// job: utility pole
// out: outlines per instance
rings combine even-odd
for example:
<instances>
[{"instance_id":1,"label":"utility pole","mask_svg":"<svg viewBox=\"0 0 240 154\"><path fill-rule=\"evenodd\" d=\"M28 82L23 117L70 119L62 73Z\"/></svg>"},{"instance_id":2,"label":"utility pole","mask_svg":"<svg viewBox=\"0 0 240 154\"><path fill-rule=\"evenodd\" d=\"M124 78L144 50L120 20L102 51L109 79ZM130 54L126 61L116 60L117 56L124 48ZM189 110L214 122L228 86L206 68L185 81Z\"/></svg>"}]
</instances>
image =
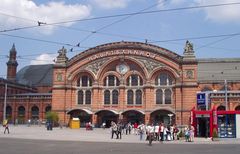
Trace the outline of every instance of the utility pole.
<instances>
[{"instance_id":1,"label":"utility pole","mask_svg":"<svg viewBox=\"0 0 240 154\"><path fill-rule=\"evenodd\" d=\"M3 121L7 120L6 119L6 109L7 95L7 83L5 83L5 95L4 100L3 113Z\"/></svg>"},{"instance_id":2,"label":"utility pole","mask_svg":"<svg viewBox=\"0 0 240 154\"><path fill-rule=\"evenodd\" d=\"M228 110L228 106L227 93L227 80L224 80L225 94L225 108L227 112Z\"/></svg>"}]
</instances>

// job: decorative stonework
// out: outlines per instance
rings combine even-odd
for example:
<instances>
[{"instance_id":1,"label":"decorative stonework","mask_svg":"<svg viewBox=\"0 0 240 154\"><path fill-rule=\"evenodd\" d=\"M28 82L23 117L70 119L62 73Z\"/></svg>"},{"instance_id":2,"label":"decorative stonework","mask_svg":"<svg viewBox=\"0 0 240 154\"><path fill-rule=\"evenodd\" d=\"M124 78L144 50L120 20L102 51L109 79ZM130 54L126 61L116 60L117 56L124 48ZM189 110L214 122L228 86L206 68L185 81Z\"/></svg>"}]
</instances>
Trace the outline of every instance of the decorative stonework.
<instances>
[{"instance_id":1,"label":"decorative stonework","mask_svg":"<svg viewBox=\"0 0 240 154\"><path fill-rule=\"evenodd\" d=\"M56 80L59 81L63 81L62 73L57 73L57 75Z\"/></svg>"},{"instance_id":2,"label":"decorative stonework","mask_svg":"<svg viewBox=\"0 0 240 154\"><path fill-rule=\"evenodd\" d=\"M143 58L138 58L140 57L136 58L134 59L136 59L144 65L142 66L146 66L145 67L150 74L154 69L166 66L165 64L158 62L154 60Z\"/></svg>"},{"instance_id":3,"label":"decorative stonework","mask_svg":"<svg viewBox=\"0 0 240 154\"><path fill-rule=\"evenodd\" d=\"M59 55L57 57L56 64L66 64L67 60L68 62L68 57L66 56L67 50L63 47L61 47L63 48L58 51Z\"/></svg>"},{"instance_id":4,"label":"decorative stonework","mask_svg":"<svg viewBox=\"0 0 240 154\"><path fill-rule=\"evenodd\" d=\"M189 79L193 79L194 77L194 70L186 70L186 73L185 78Z\"/></svg>"},{"instance_id":5,"label":"decorative stonework","mask_svg":"<svg viewBox=\"0 0 240 154\"><path fill-rule=\"evenodd\" d=\"M97 74L103 64L107 63L105 62L109 60L109 58L105 58L97 61L95 61L93 62L88 64L85 68L85 69L91 71L94 75L98 75Z\"/></svg>"}]
</instances>

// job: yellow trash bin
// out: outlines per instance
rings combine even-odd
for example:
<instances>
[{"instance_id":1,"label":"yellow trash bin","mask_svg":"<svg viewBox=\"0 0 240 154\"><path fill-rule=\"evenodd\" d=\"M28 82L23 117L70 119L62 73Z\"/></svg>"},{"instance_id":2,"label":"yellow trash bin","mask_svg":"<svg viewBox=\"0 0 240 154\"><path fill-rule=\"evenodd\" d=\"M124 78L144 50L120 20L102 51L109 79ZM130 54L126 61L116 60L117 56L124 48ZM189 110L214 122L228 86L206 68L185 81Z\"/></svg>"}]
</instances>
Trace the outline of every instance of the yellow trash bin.
<instances>
[{"instance_id":1,"label":"yellow trash bin","mask_svg":"<svg viewBox=\"0 0 240 154\"><path fill-rule=\"evenodd\" d=\"M70 128L75 129L79 129L80 127L80 119L78 118L72 118L70 124Z\"/></svg>"}]
</instances>

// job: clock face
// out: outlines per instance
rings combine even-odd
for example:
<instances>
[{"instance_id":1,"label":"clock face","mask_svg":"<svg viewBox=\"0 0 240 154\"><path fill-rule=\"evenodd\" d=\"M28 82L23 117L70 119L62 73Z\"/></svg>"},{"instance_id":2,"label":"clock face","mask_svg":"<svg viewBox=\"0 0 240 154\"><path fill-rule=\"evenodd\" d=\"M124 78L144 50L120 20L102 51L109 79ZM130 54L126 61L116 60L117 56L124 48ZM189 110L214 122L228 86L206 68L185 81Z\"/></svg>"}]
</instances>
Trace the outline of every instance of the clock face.
<instances>
[{"instance_id":1,"label":"clock face","mask_svg":"<svg viewBox=\"0 0 240 154\"><path fill-rule=\"evenodd\" d=\"M129 67L125 64L119 64L118 66L117 64L116 70L121 74L125 74L129 69Z\"/></svg>"}]
</instances>

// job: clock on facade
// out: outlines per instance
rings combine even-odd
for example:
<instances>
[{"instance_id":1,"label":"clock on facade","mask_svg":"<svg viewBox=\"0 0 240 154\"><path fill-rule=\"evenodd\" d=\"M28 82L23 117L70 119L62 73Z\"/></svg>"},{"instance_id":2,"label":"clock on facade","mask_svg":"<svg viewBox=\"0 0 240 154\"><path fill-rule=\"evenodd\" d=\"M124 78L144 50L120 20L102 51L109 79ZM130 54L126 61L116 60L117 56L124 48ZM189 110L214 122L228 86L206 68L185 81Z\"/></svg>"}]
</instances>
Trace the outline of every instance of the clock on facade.
<instances>
[{"instance_id":1,"label":"clock on facade","mask_svg":"<svg viewBox=\"0 0 240 154\"><path fill-rule=\"evenodd\" d=\"M118 72L121 74L125 74L129 69L129 67L125 64L123 63L116 66L117 73Z\"/></svg>"}]
</instances>

